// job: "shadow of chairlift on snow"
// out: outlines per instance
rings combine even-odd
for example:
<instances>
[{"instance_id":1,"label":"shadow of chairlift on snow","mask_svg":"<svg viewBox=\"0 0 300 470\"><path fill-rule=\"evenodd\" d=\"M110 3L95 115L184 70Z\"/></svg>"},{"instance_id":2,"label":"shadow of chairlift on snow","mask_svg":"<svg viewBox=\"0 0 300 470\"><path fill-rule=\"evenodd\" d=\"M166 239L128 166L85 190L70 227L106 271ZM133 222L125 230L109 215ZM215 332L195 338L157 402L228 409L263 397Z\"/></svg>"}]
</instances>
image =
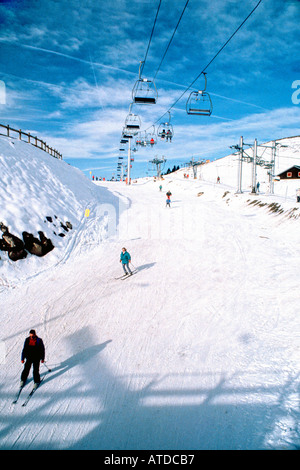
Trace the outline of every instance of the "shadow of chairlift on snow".
<instances>
[{"instance_id":1,"label":"shadow of chairlift on snow","mask_svg":"<svg viewBox=\"0 0 300 470\"><path fill-rule=\"evenodd\" d=\"M87 326L63 339L72 354L55 369L56 377L74 369L64 384L55 394L45 386L40 400L32 413L22 414L22 419L8 415L5 425L0 432L0 438L6 442L2 448L15 448L54 449L63 447L68 450L133 449L137 450L166 449L271 449L299 449L299 436L297 432L297 416L294 410L287 409L291 394L295 394L299 375L292 374L277 376L277 371L264 370L260 381L253 383L252 371L237 371L230 374L219 371L205 371L159 372L143 369L145 357L132 357L134 367L120 371L112 357L100 354L113 340L95 344L94 331ZM59 428L60 435L42 433L41 437L33 442L31 434L24 433L24 422L44 432L46 415L46 425ZM19 442L12 441L15 428L19 428ZM139 270L152 268L154 262L139 266ZM245 334L242 340L246 345L252 338ZM174 353L181 356L189 352L174 349ZM58 440L63 431L66 437L63 443ZM82 406L83 399L94 407ZM282 421L290 423L282 430ZM49 414L55 397L56 404ZM278 382L274 381L274 373ZM75 408L74 403L80 405Z\"/></svg>"}]
</instances>

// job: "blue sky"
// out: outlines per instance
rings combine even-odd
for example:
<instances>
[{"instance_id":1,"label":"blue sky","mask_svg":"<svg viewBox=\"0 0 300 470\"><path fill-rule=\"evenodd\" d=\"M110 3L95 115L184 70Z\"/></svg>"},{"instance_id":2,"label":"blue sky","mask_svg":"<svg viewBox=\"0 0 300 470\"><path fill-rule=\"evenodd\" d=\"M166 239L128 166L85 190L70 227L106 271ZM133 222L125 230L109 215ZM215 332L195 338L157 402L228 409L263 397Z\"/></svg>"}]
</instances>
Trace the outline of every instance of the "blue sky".
<instances>
[{"instance_id":1,"label":"blue sky","mask_svg":"<svg viewBox=\"0 0 300 470\"><path fill-rule=\"evenodd\" d=\"M132 99L132 89L138 77L139 62L144 59L158 6L159 0L29 0L0 0L0 80L5 83L5 103L0 104L0 123L31 132L62 153L65 161L81 169L85 174L111 178L117 171L121 135ZM190 91L201 89L204 83L203 76L176 102L256 5L259 0L190 0L155 79L158 95L157 105L149 106L133 106L131 111L140 116L143 130L167 120L169 108L175 137L171 143L159 140L154 148L139 149L134 155L132 177L142 176L153 169L147 163L155 157L167 159L166 168L184 164L194 158L214 159L230 154L229 146L237 143L242 134L246 142L252 142L256 138L261 142L300 134L300 104L293 97L300 95L293 86L300 80L300 0L263 0L249 19L207 69L207 89L213 102L213 112L210 117L190 116L186 114L186 102ZM153 79L185 5L187 0L162 0L155 27L143 71L143 78Z\"/></svg>"}]
</instances>

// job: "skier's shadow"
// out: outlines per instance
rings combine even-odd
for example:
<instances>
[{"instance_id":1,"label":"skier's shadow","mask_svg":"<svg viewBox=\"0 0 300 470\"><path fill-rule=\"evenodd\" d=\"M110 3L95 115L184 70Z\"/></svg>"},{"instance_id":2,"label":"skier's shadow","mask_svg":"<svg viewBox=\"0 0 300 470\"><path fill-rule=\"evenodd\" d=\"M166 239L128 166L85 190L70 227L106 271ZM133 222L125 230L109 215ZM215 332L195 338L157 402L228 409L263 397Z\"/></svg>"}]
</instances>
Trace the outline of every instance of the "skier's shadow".
<instances>
[{"instance_id":1,"label":"skier's shadow","mask_svg":"<svg viewBox=\"0 0 300 470\"><path fill-rule=\"evenodd\" d=\"M79 364L83 364L88 361L102 351L112 340L107 340L107 341L98 345L95 345L85 349L70 357L56 366L51 368L51 374L48 375L47 381L53 380L68 371L74 367Z\"/></svg>"},{"instance_id":2,"label":"skier's shadow","mask_svg":"<svg viewBox=\"0 0 300 470\"><path fill-rule=\"evenodd\" d=\"M149 264L142 265L137 267L136 270L139 271L146 270L151 268L157 263L147 263Z\"/></svg>"}]
</instances>

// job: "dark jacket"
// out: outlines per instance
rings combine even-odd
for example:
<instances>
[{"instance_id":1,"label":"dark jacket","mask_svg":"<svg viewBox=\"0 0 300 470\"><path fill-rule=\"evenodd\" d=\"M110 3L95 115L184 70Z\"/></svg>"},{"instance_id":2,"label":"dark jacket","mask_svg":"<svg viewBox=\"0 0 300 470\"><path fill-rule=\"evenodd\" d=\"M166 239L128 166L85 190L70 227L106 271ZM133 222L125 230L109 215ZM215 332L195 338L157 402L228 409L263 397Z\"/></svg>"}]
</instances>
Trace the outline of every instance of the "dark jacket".
<instances>
[{"instance_id":1,"label":"dark jacket","mask_svg":"<svg viewBox=\"0 0 300 470\"><path fill-rule=\"evenodd\" d=\"M45 357L45 348L42 339L38 337L36 337L36 342L35 346L31 346L29 345L30 337L29 337L25 340L22 352L21 359L22 361L26 359L31 360L41 360L43 361Z\"/></svg>"}]
</instances>

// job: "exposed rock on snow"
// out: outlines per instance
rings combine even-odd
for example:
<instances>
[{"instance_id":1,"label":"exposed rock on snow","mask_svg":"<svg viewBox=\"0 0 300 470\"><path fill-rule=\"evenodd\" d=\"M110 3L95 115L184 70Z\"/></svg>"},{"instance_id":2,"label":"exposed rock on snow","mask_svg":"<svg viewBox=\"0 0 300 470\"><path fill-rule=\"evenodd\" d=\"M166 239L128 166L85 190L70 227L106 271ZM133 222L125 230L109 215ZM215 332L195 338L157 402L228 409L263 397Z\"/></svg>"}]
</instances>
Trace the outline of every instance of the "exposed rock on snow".
<instances>
[{"instance_id":1,"label":"exposed rock on snow","mask_svg":"<svg viewBox=\"0 0 300 470\"><path fill-rule=\"evenodd\" d=\"M26 258L28 253L40 257L42 257L54 249L54 246L52 240L46 236L42 231L38 231L39 239L32 234L25 231L22 232L23 241L18 237L10 233L8 228L1 222L0 224L0 228L2 232L2 239L0 239L0 250L8 252L8 257L13 261L20 260ZM72 224L67 221L65 225L60 221L60 226L66 233L72 228ZM65 236L65 233L60 232L57 236ZM51 218L45 218L50 221ZM53 232L55 236L57 233Z\"/></svg>"}]
</instances>

